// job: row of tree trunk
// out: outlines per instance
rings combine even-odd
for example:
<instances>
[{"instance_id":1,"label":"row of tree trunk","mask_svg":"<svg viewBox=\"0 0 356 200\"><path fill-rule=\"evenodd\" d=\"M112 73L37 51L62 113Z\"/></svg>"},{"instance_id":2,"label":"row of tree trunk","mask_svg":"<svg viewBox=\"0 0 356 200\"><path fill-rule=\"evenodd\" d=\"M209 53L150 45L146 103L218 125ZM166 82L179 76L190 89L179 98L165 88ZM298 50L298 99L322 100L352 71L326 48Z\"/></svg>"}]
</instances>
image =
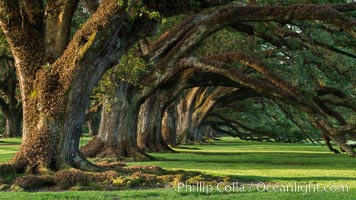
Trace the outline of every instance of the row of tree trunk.
<instances>
[{"instance_id":1,"label":"row of tree trunk","mask_svg":"<svg viewBox=\"0 0 356 200\"><path fill-rule=\"evenodd\" d=\"M206 83L216 85L220 80L202 80L191 83L189 77L199 75L187 71L194 70L204 74L205 79L209 73L218 75L229 81L276 100L291 104L308 114L316 127L325 131L340 146L352 156L354 151L346 144L344 134L350 130L349 126L332 127L327 115L318 104L275 74L260 62L241 54L204 58L195 58L193 52L207 37L224 28L237 26L239 31L249 34L255 33L247 23L266 20L286 23L293 20L325 21L333 24L342 30L354 35L354 21L341 12L353 10L356 4L318 5L268 6L252 7L235 4L190 17L149 46L147 52L142 52L148 63L148 72L140 77L137 86L117 78L114 95L106 97L103 103L101 122L98 135L82 152L97 156L116 156L146 158L143 150L155 151L168 148L161 138L179 138L178 142L185 143L191 140L201 140L201 123L205 117L206 110L212 109L218 95L210 100L203 89L193 89L188 98L177 106L177 118L170 116L172 109L165 114L166 109L182 90ZM91 92L94 87L108 69L118 64L122 56L143 38L152 34L156 28L157 21L142 11L140 1L123 1L122 6L117 0L85 1L91 6L93 14L71 38L71 33L73 15L78 6L79 0L42 1L38 0L15 3L9 0L0 0L0 25L10 47L15 63L21 94L23 113L22 145L14 159L10 162L18 171L37 172L44 168L57 170L65 164L87 170L92 170L96 168L85 160L79 152L79 142ZM191 2L187 0L166 4L159 0L155 1L141 1L149 8L161 12L167 16L193 10L188 7ZM263 78L252 76L228 65L232 61L245 65ZM215 5L222 1L205 1L204 7L211 2ZM177 76L182 77L177 79L176 84L168 83ZM276 37L265 37L268 42ZM138 140L138 136L151 140Z\"/></svg>"},{"instance_id":2,"label":"row of tree trunk","mask_svg":"<svg viewBox=\"0 0 356 200\"><path fill-rule=\"evenodd\" d=\"M177 97L168 92L171 91L162 89L157 90L142 102L138 97L137 91L130 84L115 77L117 88L116 86L113 96L107 96L103 103L99 132L94 139L81 149L85 156L94 157L128 157L138 159L147 159L148 157L144 152L169 152L173 151L170 146L174 146L193 142L203 142L203 134L208 133L209 136L214 136L212 129L208 131L206 127L202 127L203 120L216 103L219 95L225 95L235 89L222 87L217 89L209 93L208 88L201 88L199 87L188 90L187 95L183 96L179 101L175 100Z\"/></svg>"}]
</instances>

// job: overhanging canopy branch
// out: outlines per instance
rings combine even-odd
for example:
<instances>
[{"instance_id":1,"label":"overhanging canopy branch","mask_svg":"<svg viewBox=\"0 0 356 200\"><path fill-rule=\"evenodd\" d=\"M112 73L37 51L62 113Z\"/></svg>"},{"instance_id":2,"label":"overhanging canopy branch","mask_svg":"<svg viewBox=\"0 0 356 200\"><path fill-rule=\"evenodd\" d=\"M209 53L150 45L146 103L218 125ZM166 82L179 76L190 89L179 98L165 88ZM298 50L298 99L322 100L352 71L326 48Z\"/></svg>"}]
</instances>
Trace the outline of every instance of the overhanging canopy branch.
<instances>
[{"instance_id":1,"label":"overhanging canopy branch","mask_svg":"<svg viewBox=\"0 0 356 200\"><path fill-rule=\"evenodd\" d=\"M289 83L283 80L277 76L266 66L260 61L253 58L245 54L241 53L225 53L227 54L222 54L207 56L212 60L217 60L225 62L240 62L240 63L250 67L257 71L266 77L276 86L283 89L291 95L296 96L294 97L298 98L303 95L298 91L297 91L295 87Z\"/></svg>"},{"instance_id":2,"label":"overhanging canopy branch","mask_svg":"<svg viewBox=\"0 0 356 200\"><path fill-rule=\"evenodd\" d=\"M207 71L218 74L223 75L228 78L235 81L244 86L250 88L263 94L268 94L277 98L291 97L291 95L276 87L272 84L242 73L235 69L229 66L224 63L220 63L216 62L214 63L208 60L200 59L194 57L185 58L180 60L180 65L187 66L203 70L203 71Z\"/></svg>"}]
</instances>

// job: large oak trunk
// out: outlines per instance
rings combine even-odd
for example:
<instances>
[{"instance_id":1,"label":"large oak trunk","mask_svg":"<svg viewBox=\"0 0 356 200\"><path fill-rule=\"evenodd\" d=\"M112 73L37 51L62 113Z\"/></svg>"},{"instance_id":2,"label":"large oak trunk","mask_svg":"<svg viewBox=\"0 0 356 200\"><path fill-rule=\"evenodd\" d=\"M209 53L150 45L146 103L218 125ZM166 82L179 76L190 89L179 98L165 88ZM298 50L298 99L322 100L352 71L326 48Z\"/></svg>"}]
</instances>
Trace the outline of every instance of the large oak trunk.
<instances>
[{"instance_id":1,"label":"large oak trunk","mask_svg":"<svg viewBox=\"0 0 356 200\"><path fill-rule=\"evenodd\" d=\"M44 77L40 77L36 83L37 87L39 91L36 97L23 99L24 105L28 106L24 110L24 132L23 143L13 162L20 168L24 166L23 171L37 172L44 168L55 170L59 169L62 164L66 164L75 167L90 170L95 168L81 157L79 151L79 141L81 134L82 125L84 122L85 112L88 106L90 90L86 87L82 87L75 81L69 93L65 97L65 93L53 78L45 73L41 73Z\"/></svg>"},{"instance_id":2,"label":"large oak trunk","mask_svg":"<svg viewBox=\"0 0 356 200\"><path fill-rule=\"evenodd\" d=\"M24 135L21 147L16 156L12 162L16 164L20 171L37 172L42 168L48 168L54 170L58 169L61 162L58 149L60 141L60 125L57 120L46 116L42 113L35 113L40 115L36 117L33 116L33 120L28 119L24 120ZM25 115L30 115L25 110ZM28 129L32 130L30 133Z\"/></svg>"},{"instance_id":3,"label":"large oak trunk","mask_svg":"<svg viewBox=\"0 0 356 200\"><path fill-rule=\"evenodd\" d=\"M164 140L163 141L161 130L163 114L165 109L166 100L168 99L165 92L160 92L158 89L154 94L149 97L141 106L138 121L138 130L137 143L139 148L144 151L153 152L158 152L171 151L171 150Z\"/></svg>"},{"instance_id":4,"label":"large oak trunk","mask_svg":"<svg viewBox=\"0 0 356 200\"><path fill-rule=\"evenodd\" d=\"M136 142L137 138L137 124L139 108L134 89L129 83L118 80L115 90L114 96L106 98L103 103L102 113L100 126L98 135L87 145L82 148L84 155L92 157L96 156L101 157L131 157L138 160L147 159L146 155L139 149Z\"/></svg>"},{"instance_id":5,"label":"large oak trunk","mask_svg":"<svg viewBox=\"0 0 356 200\"><path fill-rule=\"evenodd\" d=\"M72 89L68 97L68 102L65 113L63 121L61 125L62 130L61 135L59 147L61 159L63 159L65 163L71 166L85 170L96 170L96 168L89 162L84 159L80 153L79 148L80 138L82 134L82 126L85 121L85 115L86 111L89 106L89 100L91 89L94 84L97 80L92 80L95 82L88 81L86 82L90 83L88 88L80 86L82 81L75 81L72 87Z\"/></svg>"},{"instance_id":6,"label":"large oak trunk","mask_svg":"<svg viewBox=\"0 0 356 200\"><path fill-rule=\"evenodd\" d=\"M145 154L140 151L136 143L137 139L137 125L139 110L139 103L135 94L135 90L129 83L125 82L120 82L116 93L116 97L118 100L117 104L119 116L117 121L113 124L117 130L116 131L118 135L118 145L116 149L118 156L123 157L129 157L140 160L146 158Z\"/></svg>"},{"instance_id":7,"label":"large oak trunk","mask_svg":"<svg viewBox=\"0 0 356 200\"><path fill-rule=\"evenodd\" d=\"M58 1L58 5L49 1L46 8L33 2L28 2L26 17L22 18L17 5L6 7L11 14L11 23L0 23L10 45L16 64L20 85L23 107L23 142L19 151L12 162L22 171L38 172L42 167L56 170L64 164L87 170L95 169L92 165L81 157L79 150L79 140L91 90L100 79L106 70L116 64L120 59L139 39L143 35L148 34L155 23L144 17L137 19L132 19L125 14L116 1L104 0L92 16L74 36L68 45L72 17L77 5L78 1ZM119 142L131 147L124 137ZM126 112L131 105L125 104L122 109ZM131 118L124 118L123 123L130 122ZM126 114L131 117L135 112L130 111ZM124 128L118 128L130 134L131 132ZM27 19L34 19L29 23ZM128 128L133 126L127 123Z\"/></svg>"}]
</instances>

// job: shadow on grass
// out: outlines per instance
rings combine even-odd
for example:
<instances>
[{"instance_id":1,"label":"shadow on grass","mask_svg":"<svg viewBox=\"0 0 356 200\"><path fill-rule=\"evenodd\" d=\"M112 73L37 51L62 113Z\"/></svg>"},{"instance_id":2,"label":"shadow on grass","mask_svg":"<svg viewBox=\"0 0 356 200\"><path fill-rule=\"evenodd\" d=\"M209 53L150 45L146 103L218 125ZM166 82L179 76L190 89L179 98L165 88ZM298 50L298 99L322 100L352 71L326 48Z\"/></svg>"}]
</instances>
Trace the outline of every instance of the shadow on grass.
<instances>
[{"instance_id":1,"label":"shadow on grass","mask_svg":"<svg viewBox=\"0 0 356 200\"><path fill-rule=\"evenodd\" d=\"M176 146L178 147L174 147L174 149L179 149L177 150L181 149L194 150L202 150L200 148L194 147L180 146Z\"/></svg>"},{"instance_id":2,"label":"shadow on grass","mask_svg":"<svg viewBox=\"0 0 356 200\"><path fill-rule=\"evenodd\" d=\"M0 145L19 145L22 143L20 142L6 141L1 141L0 139Z\"/></svg>"},{"instance_id":3,"label":"shadow on grass","mask_svg":"<svg viewBox=\"0 0 356 200\"><path fill-rule=\"evenodd\" d=\"M275 169L284 169L288 168L295 169L322 170L355 170L355 164L352 159L346 155L339 155L320 153L302 153L280 152L234 152L230 153L222 152L183 152L177 154L173 157L168 154L157 154L153 155L157 161L170 162L178 162L195 163L199 165L206 163L214 163L223 165L226 164L240 164L244 165L247 164L252 165L256 164L256 169L259 169L264 166Z\"/></svg>"},{"instance_id":4,"label":"shadow on grass","mask_svg":"<svg viewBox=\"0 0 356 200\"><path fill-rule=\"evenodd\" d=\"M293 181L300 182L309 182L314 183L312 182L327 181L356 181L356 177L324 177L320 176L308 177L273 177L253 176L241 176L231 175L233 176L229 176L232 180L241 181L249 181L253 182L264 181L268 182L269 181L288 181L295 182Z\"/></svg>"}]
</instances>

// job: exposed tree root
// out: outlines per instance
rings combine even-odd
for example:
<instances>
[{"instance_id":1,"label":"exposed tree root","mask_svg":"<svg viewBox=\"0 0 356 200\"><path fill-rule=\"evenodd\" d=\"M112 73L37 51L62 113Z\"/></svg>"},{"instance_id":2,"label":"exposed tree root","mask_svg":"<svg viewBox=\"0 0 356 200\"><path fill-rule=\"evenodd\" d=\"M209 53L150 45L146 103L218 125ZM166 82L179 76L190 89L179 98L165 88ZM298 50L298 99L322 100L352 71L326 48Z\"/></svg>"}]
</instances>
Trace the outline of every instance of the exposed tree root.
<instances>
[{"instance_id":1,"label":"exposed tree root","mask_svg":"<svg viewBox=\"0 0 356 200\"><path fill-rule=\"evenodd\" d=\"M89 143L84 146L80 149L83 156L83 157L87 158L87 157L91 158L94 157L101 152L103 148L105 143L100 139L100 138L96 137L90 141L89 142Z\"/></svg>"},{"instance_id":2,"label":"exposed tree root","mask_svg":"<svg viewBox=\"0 0 356 200\"><path fill-rule=\"evenodd\" d=\"M143 146L142 145L140 149L144 152L151 152L149 153L153 152L157 153L168 152L172 153L175 152L170 146L164 143L161 143L157 144L153 144L151 145L147 144Z\"/></svg>"},{"instance_id":3,"label":"exposed tree root","mask_svg":"<svg viewBox=\"0 0 356 200\"><path fill-rule=\"evenodd\" d=\"M5 164L0 164L0 175L12 174L19 173L20 170L19 170L18 166L14 165L16 164L7 163L3 163Z\"/></svg>"},{"instance_id":4,"label":"exposed tree root","mask_svg":"<svg viewBox=\"0 0 356 200\"><path fill-rule=\"evenodd\" d=\"M82 171L97 172L101 172L107 170L106 168L95 165L91 163L87 160L83 158L79 155L74 155L76 156L72 156L68 163L71 163L71 167L72 166L77 169L84 170Z\"/></svg>"},{"instance_id":5,"label":"exposed tree root","mask_svg":"<svg viewBox=\"0 0 356 200\"><path fill-rule=\"evenodd\" d=\"M74 186L79 185L90 185L91 182L102 183L106 181L110 182L119 176L119 173L115 171L108 171L100 173L96 173L84 172L80 170L76 169L72 169L68 170L63 170L59 171L52 175L42 175L38 176L32 175L22 176L17 178L12 182L13 186L10 190L14 190L21 191L21 189L28 191L41 189L44 188L49 188L53 187L59 189L68 189Z\"/></svg>"},{"instance_id":6,"label":"exposed tree root","mask_svg":"<svg viewBox=\"0 0 356 200\"><path fill-rule=\"evenodd\" d=\"M219 182L227 182L232 181L227 177L218 177L202 174L199 172L167 171L157 166L132 166L130 167L125 167L117 168L116 171L109 171L98 173L85 172L77 169L62 170L50 175L33 175L23 176L16 179L11 183L12 185L8 191L31 191L48 190L57 191L78 189L82 188L89 190L101 188L102 190L115 189L121 189L137 187L164 187L168 185L172 186L176 186L179 182L183 182L187 181L189 184L193 184L197 181L203 181L207 183L215 184Z\"/></svg>"},{"instance_id":7,"label":"exposed tree root","mask_svg":"<svg viewBox=\"0 0 356 200\"><path fill-rule=\"evenodd\" d=\"M13 184L18 186L26 190L38 189L44 187L50 187L55 185L55 179L51 176L45 175L47 176L41 176L27 175L29 176L25 176L16 178Z\"/></svg>"},{"instance_id":8,"label":"exposed tree root","mask_svg":"<svg viewBox=\"0 0 356 200\"><path fill-rule=\"evenodd\" d=\"M105 147L101 150L101 152L96 155L96 157L105 158L112 158L117 157L119 156L114 147L107 147L103 146Z\"/></svg>"},{"instance_id":9,"label":"exposed tree root","mask_svg":"<svg viewBox=\"0 0 356 200\"><path fill-rule=\"evenodd\" d=\"M88 174L80 170L74 169L70 169L72 170L64 170L56 172L53 177L57 185L64 189L67 189L77 184L85 185L89 183L90 179Z\"/></svg>"},{"instance_id":10,"label":"exposed tree root","mask_svg":"<svg viewBox=\"0 0 356 200\"><path fill-rule=\"evenodd\" d=\"M95 152L93 147L92 151L90 152L93 153L91 157L108 158L118 158L123 160L127 160L142 161L154 160L154 157L150 156L137 148L138 147L132 147L126 144L117 146L115 145L104 144L102 148L101 148L99 152L97 147L100 145L95 145ZM96 153L94 156L94 152Z\"/></svg>"},{"instance_id":11,"label":"exposed tree root","mask_svg":"<svg viewBox=\"0 0 356 200\"><path fill-rule=\"evenodd\" d=\"M115 158L128 159L138 161L143 161L154 160L154 158L153 157L146 154L142 151L140 150L136 147L131 147L131 146L127 144L119 145L120 146L106 144L99 138L95 138L88 143L88 144L81 148L81 152L83 155L83 157L87 157L94 158L92 157L107 158ZM175 150L170 150L171 153Z\"/></svg>"},{"instance_id":12,"label":"exposed tree root","mask_svg":"<svg viewBox=\"0 0 356 200\"><path fill-rule=\"evenodd\" d=\"M121 148L118 148L117 155L117 157L122 158L129 158L130 160L139 161L145 161L154 160L154 157L151 156L145 153L137 148L131 147L124 145L126 146L121 146Z\"/></svg>"}]
</instances>

